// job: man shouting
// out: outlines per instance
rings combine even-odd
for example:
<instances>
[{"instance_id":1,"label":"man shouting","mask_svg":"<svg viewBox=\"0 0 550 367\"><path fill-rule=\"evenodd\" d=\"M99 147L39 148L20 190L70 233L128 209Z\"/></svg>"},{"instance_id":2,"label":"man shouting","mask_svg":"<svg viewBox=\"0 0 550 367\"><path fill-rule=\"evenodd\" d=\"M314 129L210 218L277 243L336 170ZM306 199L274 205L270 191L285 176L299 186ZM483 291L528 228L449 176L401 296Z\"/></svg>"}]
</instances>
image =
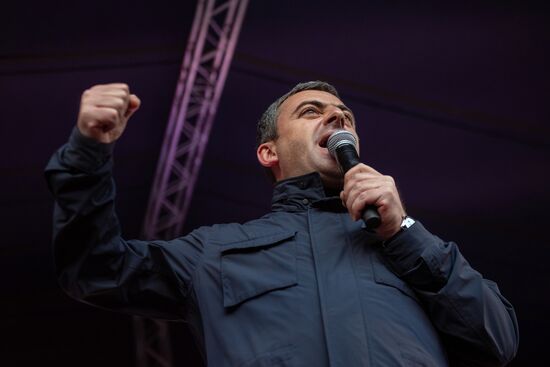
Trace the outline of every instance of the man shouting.
<instances>
[{"instance_id":1,"label":"man shouting","mask_svg":"<svg viewBox=\"0 0 550 367\"><path fill-rule=\"evenodd\" d=\"M140 101L125 84L97 85L83 93L77 125L67 144L55 153L45 170L49 186L55 197L54 236L56 265L61 286L75 299L105 308L146 316L188 322L208 366L501 366L509 362L517 352L518 330L514 310L493 281L485 279L466 262L455 243L443 241L425 229L418 219L407 215L393 179L362 163L344 173L328 151L326 142L333 132L343 129L357 138L355 117L342 101L334 87L322 81L300 83L269 106L257 125L257 159L274 180L272 209L262 217L243 224L231 223L198 228L185 236L168 241L124 240L114 211L115 189L112 174L114 142L122 135L132 114L139 108ZM382 222L375 231L367 230L360 219L366 206L376 207Z\"/></svg>"}]
</instances>

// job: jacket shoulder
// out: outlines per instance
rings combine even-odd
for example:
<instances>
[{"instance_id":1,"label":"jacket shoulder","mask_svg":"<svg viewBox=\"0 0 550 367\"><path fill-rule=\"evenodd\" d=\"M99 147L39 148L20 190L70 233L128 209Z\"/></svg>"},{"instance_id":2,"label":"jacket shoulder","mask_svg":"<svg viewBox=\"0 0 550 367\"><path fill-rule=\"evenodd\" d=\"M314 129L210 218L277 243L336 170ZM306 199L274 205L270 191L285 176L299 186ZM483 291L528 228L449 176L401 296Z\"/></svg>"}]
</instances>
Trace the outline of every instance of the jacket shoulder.
<instances>
[{"instance_id":1,"label":"jacket shoulder","mask_svg":"<svg viewBox=\"0 0 550 367\"><path fill-rule=\"evenodd\" d=\"M235 242L244 241L260 237L271 235L278 232L284 231L284 223L269 214L259 218L243 223L233 223L213 224L215 225L201 227L193 231L194 234L206 239L209 244L226 244L229 242Z\"/></svg>"}]
</instances>

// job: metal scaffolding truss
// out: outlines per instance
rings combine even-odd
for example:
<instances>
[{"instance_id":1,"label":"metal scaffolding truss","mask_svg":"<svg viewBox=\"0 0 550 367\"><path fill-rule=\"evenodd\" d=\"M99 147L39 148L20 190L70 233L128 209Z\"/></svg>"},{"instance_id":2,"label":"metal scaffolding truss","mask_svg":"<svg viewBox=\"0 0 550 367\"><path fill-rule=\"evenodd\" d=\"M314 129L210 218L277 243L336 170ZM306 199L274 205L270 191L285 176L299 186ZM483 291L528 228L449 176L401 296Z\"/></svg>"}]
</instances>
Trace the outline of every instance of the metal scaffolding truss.
<instances>
[{"instance_id":1,"label":"metal scaffolding truss","mask_svg":"<svg viewBox=\"0 0 550 367\"><path fill-rule=\"evenodd\" d=\"M212 124L225 81L248 1L244 0L223 1L207 0L199 0L178 83L163 143L144 225L146 238L172 238L180 234L186 216L198 171L200 167Z\"/></svg>"},{"instance_id":2,"label":"metal scaffolding truss","mask_svg":"<svg viewBox=\"0 0 550 367\"><path fill-rule=\"evenodd\" d=\"M148 239L170 239L180 235L191 200L193 190L227 74L246 9L249 0L218 1L214 0L199 0L183 61L152 189L143 228L144 237ZM172 367L172 358L171 345L168 326L165 322L134 317L137 363L138 367L150 367L155 366Z\"/></svg>"}]
</instances>

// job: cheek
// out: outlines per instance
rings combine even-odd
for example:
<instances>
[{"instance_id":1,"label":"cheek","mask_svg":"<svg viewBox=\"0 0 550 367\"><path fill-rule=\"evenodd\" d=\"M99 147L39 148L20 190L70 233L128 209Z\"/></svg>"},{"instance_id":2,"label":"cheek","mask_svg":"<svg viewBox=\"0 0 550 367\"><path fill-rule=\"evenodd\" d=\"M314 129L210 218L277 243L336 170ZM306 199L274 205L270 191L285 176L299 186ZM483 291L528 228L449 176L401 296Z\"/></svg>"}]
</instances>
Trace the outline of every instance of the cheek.
<instances>
[{"instance_id":1,"label":"cheek","mask_svg":"<svg viewBox=\"0 0 550 367\"><path fill-rule=\"evenodd\" d=\"M305 144L303 142L295 140L293 140L288 142L288 144L286 148L287 153L293 160L302 159L307 155L307 148Z\"/></svg>"}]
</instances>

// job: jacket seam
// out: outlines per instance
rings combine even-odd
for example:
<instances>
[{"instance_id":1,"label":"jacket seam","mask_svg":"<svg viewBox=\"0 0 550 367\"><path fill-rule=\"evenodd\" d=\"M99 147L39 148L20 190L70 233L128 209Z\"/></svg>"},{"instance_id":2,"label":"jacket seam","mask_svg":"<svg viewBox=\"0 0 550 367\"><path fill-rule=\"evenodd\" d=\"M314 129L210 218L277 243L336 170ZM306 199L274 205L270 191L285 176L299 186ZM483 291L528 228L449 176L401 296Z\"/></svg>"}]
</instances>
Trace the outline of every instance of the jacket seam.
<instances>
[{"instance_id":1,"label":"jacket seam","mask_svg":"<svg viewBox=\"0 0 550 367\"><path fill-rule=\"evenodd\" d=\"M441 294L447 301L457 315L463 320L464 324L468 326L470 330L474 332L478 339L483 341L483 343L487 349L492 351L494 353L495 351L491 343L488 343L487 339L483 335L478 328L477 329L471 321L470 321L468 317L459 311L460 307L455 304L454 300L445 293ZM458 251L456 244L452 244L453 248L453 270L454 270L454 261L456 261L456 256L454 253L456 251ZM440 262L436 260L438 263ZM450 273L449 276L450 278ZM447 280L448 282L448 277Z\"/></svg>"},{"instance_id":2,"label":"jacket seam","mask_svg":"<svg viewBox=\"0 0 550 367\"><path fill-rule=\"evenodd\" d=\"M355 256L352 256L351 258L353 274L354 274L354 279L358 290L359 306L361 310L361 317L363 321L366 347L367 358L368 360L369 366L374 366L372 358L372 354L370 351L370 344L371 346L369 327L365 315L364 306L360 295L363 294L363 289L359 286L358 282L357 269L358 264L357 264ZM343 226L346 230L346 239L347 245L351 248L353 254L353 247L351 246L350 231L346 228L346 224L341 215L340 216L340 220ZM370 263L365 266L372 265Z\"/></svg>"}]
</instances>

